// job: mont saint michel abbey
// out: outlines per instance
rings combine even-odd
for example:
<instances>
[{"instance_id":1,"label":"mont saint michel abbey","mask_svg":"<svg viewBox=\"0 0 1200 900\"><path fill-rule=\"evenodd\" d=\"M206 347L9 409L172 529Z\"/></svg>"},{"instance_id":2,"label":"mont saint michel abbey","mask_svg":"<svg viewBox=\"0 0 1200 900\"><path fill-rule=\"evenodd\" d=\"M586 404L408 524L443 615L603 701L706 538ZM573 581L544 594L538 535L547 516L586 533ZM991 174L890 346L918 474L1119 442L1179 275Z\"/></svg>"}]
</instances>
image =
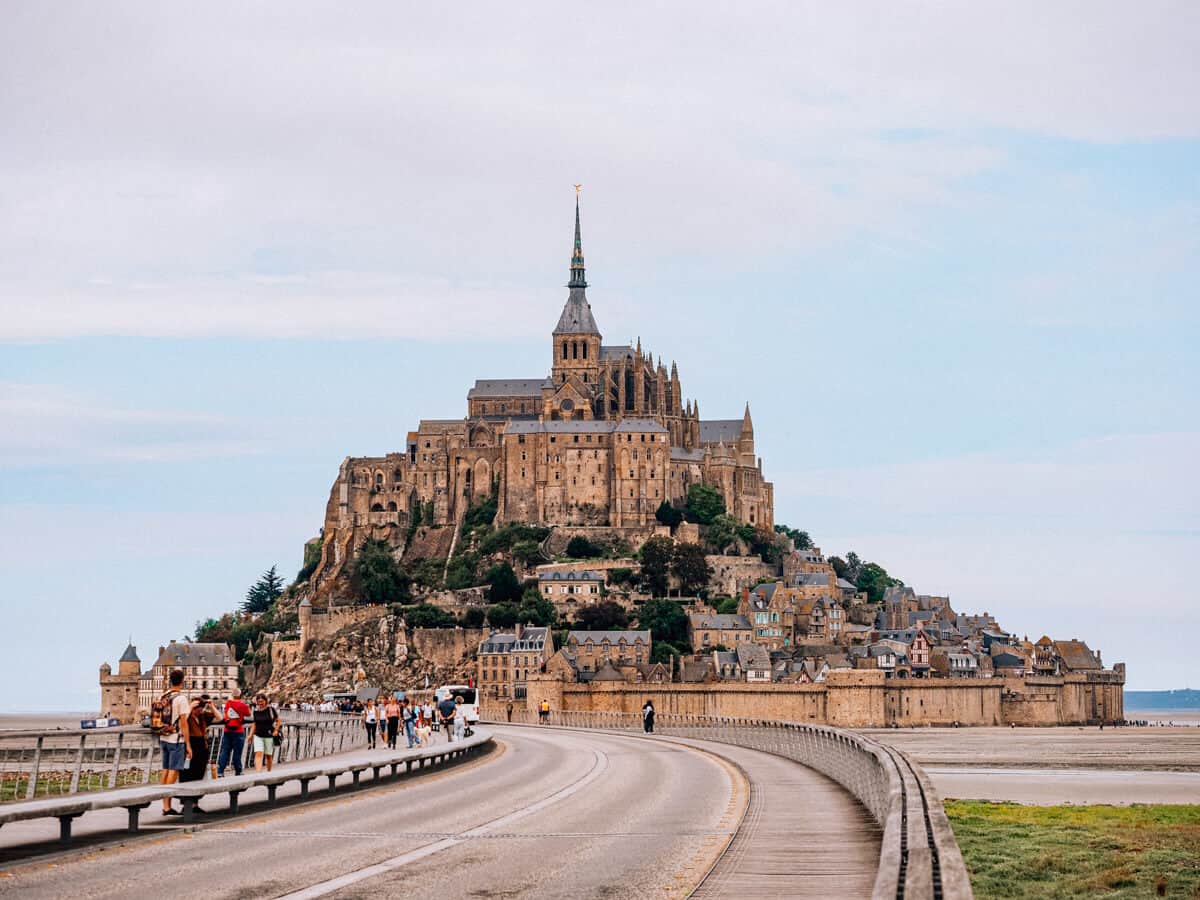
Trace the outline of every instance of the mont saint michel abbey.
<instances>
[{"instance_id":1,"label":"mont saint michel abbey","mask_svg":"<svg viewBox=\"0 0 1200 900\"><path fill-rule=\"evenodd\" d=\"M406 449L385 456L348 458L343 462L326 510L326 534L408 524L419 502L422 525L454 525L467 508L495 493L498 521L640 529L655 524L655 514L664 499L682 505L690 485L701 483L720 489L729 512L745 523L770 528L773 524L773 491L756 456L750 409L737 419L701 419L698 401L686 400L676 364L668 369L637 341L635 346L606 344L588 298L577 200L568 296L551 335L551 366L549 376L477 380L468 393L465 417L423 420L408 436Z\"/></svg>"}]
</instances>

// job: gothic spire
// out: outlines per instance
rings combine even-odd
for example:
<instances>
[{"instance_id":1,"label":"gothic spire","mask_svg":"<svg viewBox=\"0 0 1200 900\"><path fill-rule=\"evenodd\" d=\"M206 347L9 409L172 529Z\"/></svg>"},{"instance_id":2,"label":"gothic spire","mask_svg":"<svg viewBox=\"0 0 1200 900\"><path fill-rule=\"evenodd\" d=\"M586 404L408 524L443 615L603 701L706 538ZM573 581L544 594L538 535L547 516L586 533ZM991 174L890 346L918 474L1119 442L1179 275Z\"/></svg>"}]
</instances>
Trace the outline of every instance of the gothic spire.
<instances>
[{"instance_id":1,"label":"gothic spire","mask_svg":"<svg viewBox=\"0 0 1200 900\"><path fill-rule=\"evenodd\" d=\"M576 200L576 209L573 253L570 268L570 279L568 287L573 288L586 288L585 265L581 242L581 233L579 195L577 185Z\"/></svg>"}]
</instances>

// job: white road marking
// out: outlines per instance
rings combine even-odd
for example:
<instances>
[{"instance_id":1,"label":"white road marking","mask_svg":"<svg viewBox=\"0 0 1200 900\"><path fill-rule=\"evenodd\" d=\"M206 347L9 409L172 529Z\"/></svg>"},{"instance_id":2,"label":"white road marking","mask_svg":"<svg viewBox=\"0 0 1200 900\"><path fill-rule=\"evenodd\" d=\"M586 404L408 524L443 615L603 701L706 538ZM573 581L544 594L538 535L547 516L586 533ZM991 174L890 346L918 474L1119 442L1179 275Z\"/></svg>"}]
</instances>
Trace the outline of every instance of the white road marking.
<instances>
[{"instance_id":1,"label":"white road marking","mask_svg":"<svg viewBox=\"0 0 1200 900\"><path fill-rule=\"evenodd\" d=\"M322 882L283 896L279 900L310 900L328 895L358 882L387 872L455 846L471 839L484 836L489 832L525 818L582 790L600 777L608 767L608 758L604 753L594 750L594 765L582 778L537 802L454 836L428 844L371 866Z\"/></svg>"}]
</instances>

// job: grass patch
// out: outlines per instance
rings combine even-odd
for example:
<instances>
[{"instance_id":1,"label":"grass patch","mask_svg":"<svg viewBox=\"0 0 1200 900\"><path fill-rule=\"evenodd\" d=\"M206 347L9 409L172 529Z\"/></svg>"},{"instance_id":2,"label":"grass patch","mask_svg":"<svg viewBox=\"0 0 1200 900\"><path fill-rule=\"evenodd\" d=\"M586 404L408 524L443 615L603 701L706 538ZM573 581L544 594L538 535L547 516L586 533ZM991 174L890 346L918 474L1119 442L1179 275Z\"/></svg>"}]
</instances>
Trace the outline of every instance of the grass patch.
<instances>
[{"instance_id":1,"label":"grass patch","mask_svg":"<svg viewBox=\"0 0 1200 900\"><path fill-rule=\"evenodd\" d=\"M1107 898L1200 897L1200 805L1068 806L1041 807L979 801L947 801L945 807L968 868L977 900L996 898Z\"/></svg>"}]
</instances>

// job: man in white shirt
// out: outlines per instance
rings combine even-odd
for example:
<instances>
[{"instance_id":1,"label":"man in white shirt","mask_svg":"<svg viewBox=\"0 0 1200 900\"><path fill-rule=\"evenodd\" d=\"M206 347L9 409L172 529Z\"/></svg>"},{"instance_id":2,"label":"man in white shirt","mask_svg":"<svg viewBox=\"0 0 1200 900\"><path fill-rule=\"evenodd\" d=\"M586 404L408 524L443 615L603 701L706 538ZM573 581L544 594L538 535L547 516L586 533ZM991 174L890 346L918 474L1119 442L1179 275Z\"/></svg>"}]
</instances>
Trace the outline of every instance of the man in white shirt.
<instances>
[{"instance_id":1,"label":"man in white shirt","mask_svg":"<svg viewBox=\"0 0 1200 900\"><path fill-rule=\"evenodd\" d=\"M189 702L182 692L184 674L182 670L176 669L169 674L171 703L167 722L163 731L160 735L160 744L162 752L162 778L161 782L164 786L177 783L181 772L187 769L191 756L191 750L188 731ZM179 815L182 813L172 807L170 798L163 798L163 815Z\"/></svg>"}]
</instances>

